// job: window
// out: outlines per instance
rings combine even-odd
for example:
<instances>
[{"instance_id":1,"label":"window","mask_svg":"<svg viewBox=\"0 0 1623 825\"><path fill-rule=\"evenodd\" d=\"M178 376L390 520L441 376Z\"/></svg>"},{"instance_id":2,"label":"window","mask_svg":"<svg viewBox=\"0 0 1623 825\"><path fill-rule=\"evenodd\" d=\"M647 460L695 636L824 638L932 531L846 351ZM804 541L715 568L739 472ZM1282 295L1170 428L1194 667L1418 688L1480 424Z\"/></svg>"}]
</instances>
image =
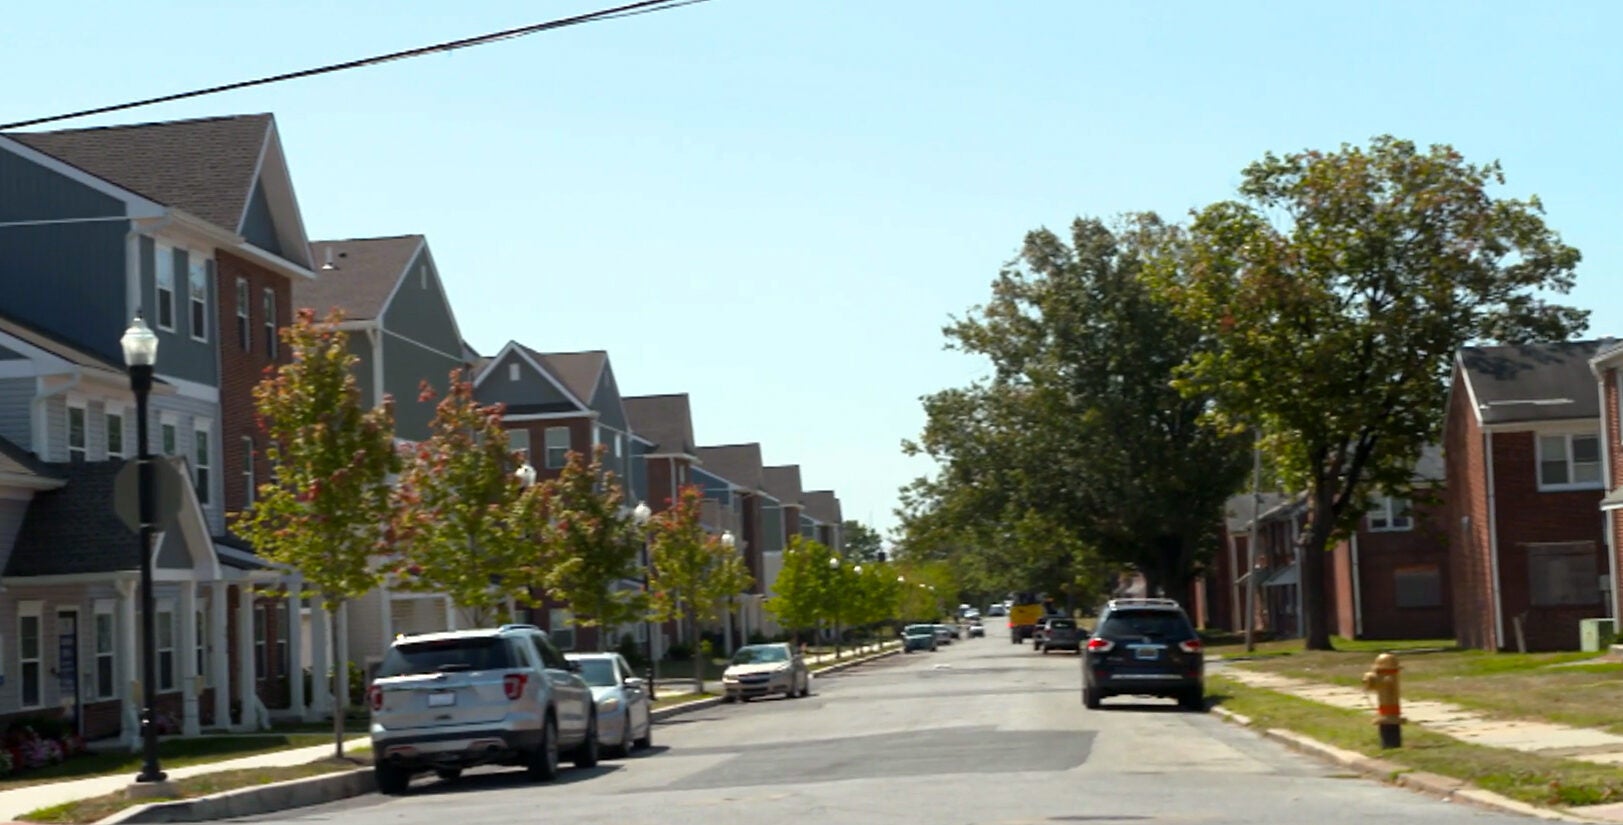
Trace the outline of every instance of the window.
<instances>
[{"instance_id":1,"label":"window","mask_svg":"<svg viewBox=\"0 0 1623 825\"><path fill-rule=\"evenodd\" d=\"M157 315L157 324L159 328L168 331L175 331L175 265L173 248L158 243L155 247L155 272Z\"/></svg>"},{"instance_id":2,"label":"window","mask_svg":"<svg viewBox=\"0 0 1623 825\"><path fill-rule=\"evenodd\" d=\"M175 614L172 605L162 605L155 615L156 627L156 643L158 678L158 690L168 692L176 690L176 671Z\"/></svg>"},{"instance_id":3,"label":"window","mask_svg":"<svg viewBox=\"0 0 1623 825\"><path fill-rule=\"evenodd\" d=\"M429 286L429 271L426 264L420 264L418 273L420 282L420 288L426 290Z\"/></svg>"},{"instance_id":4,"label":"window","mask_svg":"<svg viewBox=\"0 0 1623 825\"><path fill-rule=\"evenodd\" d=\"M196 663L196 673L200 676L200 684L207 685L209 669L207 665L207 655L209 638L208 633L207 612L206 608L200 606L194 617L196 632L196 647L195 651Z\"/></svg>"},{"instance_id":5,"label":"window","mask_svg":"<svg viewBox=\"0 0 1623 825\"><path fill-rule=\"evenodd\" d=\"M167 456L175 456L178 448L178 428L176 423L172 421L165 421L160 424L161 436L161 453Z\"/></svg>"},{"instance_id":6,"label":"window","mask_svg":"<svg viewBox=\"0 0 1623 825\"><path fill-rule=\"evenodd\" d=\"M623 448L622 435L619 433L615 433L613 437L613 456L618 459L623 457Z\"/></svg>"},{"instance_id":7,"label":"window","mask_svg":"<svg viewBox=\"0 0 1623 825\"><path fill-rule=\"evenodd\" d=\"M1413 523L1409 500L1386 496L1375 499L1368 513L1368 529L1373 532L1398 531L1412 530Z\"/></svg>"},{"instance_id":8,"label":"window","mask_svg":"<svg viewBox=\"0 0 1623 825\"><path fill-rule=\"evenodd\" d=\"M1532 606L1539 607L1598 604L1601 600L1598 579L1597 552L1595 542L1536 543L1525 545L1528 556L1529 595Z\"/></svg>"},{"instance_id":9,"label":"window","mask_svg":"<svg viewBox=\"0 0 1623 825\"><path fill-rule=\"evenodd\" d=\"M18 605L18 653L20 685L20 706L24 708L35 708L43 705L43 690L44 682L42 624L43 603L37 601L23 602Z\"/></svg>"},{"instance_id":10,"label":"window","mask_svg":"<svg viewBox=\"0 0 1623 825\"><path fill-rule=\"evenodd\" d=\"M106 451L109 459L124 457L124 416L122 411L116 412L108 411L105 416L106 428Z\"/></svg>"},{"instance_id":11,"label":"window","mask_svg":"<svg viewBox=\"0 0 1623 825\"><path fill-rule=\"evenodd\" d=\"M254 440L250 435L241 438L241 444L243 452L243 479L245 494L245 505L250 505L254 502L256 494L256 486L254 460Z\"/></svg>"},{"instance_id":12,"label":"window","mask_svg":"<svg viewBox=\"0 0 1623 825\"><path fill-rule=\"evenodd\" d=\"M1599 436L1593 433L1542 436L1538 438L1539 485L1541 489L1593 487L1601 485L1601 461Z\"/></svg>"},{"instance_id":13,"label":"window","mask_svg":"<svg viewBox=\"0 0 1623 825\"><path fill-rule=\"evenodd\" d=\"M530 432L525 429L511 429L507 431L509 443L509 450L520 455L522 461L528 462L530 451Z\"/></svg>"},{"instance_id":14,"label":"window","mask_svg":"<svg viewBox=\"0 0 1623 825\"><path fill-rule=\"evenodd\" d=\"M274 604L276 635L275 640L276 658L275 663L277 676L287 676L291 674L289 655L289 637L290 633L289 604L287 600L283 599Z\"/></svg>"},{"instance_id":15,"label":"window","mask_svg":"<svg viewBox=\"0 0 1623 825\"><path fill-rule=\"evenodd\" d=\"M68 453L70 461L84 461L87 457L87 410L82 402L70 402L67 409L68 423Z\"/></svg>"},{"instance_id":16,"label":"window","mask_svg":"<svg viewBox=\"0 0 1623 825\"><path fill-rule=\"evenodd\" d=\"M194 429L195 483L199 503L206 506L210 503L209 489L211 479L210 475L211 463L209 446L210 432L206 426L200 424Z\"/></svg>"},{"instance_id":17,"label":"window","mask_svg":"<svg viewBox=\"0 0 1623 825\"><path fill-rule=\"evenodd\" d=\"M573 650L575 645L575 630L571 611L561 608L552 608L549 615L549 637L556 647L563 650Z\"/></svg>"},{"instance_id":18,"label":"window","mask_svg":"<svg viewBox=\"0 0 1623 825\"><path fill-rule=\"evenodd\" d=\"M94 606L93 632L94 640L94 696L100 699L110 699L116 697L116 659L115 602L111 600L97 600Z\"/></svg>"},{"instance_id":19,"label":"window","mask_svg":"<svg viewBox=\"0 0 1623 825\"><path fill-rule=\"evenodd\" d=\"M268 623L266 614L267 606L261 605L254 610L253 617L254 650L255 672L256 678L262 680L267 678L269 669L267 636L268 632Z\"/></svg>"},{"instance_id":20,"label":"window","mask_svg":"<svg viewBox=\"0 0 1623 825\"><path fill-rule=\"evenodd\" d=\"M1399 608L1432 608L1442 606L1441 578L1439 566L1435 565L1416 565L1399 567L1394 571L1395 594L1395 606Z\"/></svg>"},{"instance_id":21,"label":"window","mask_svg":"<svg viewBox=\"0 0 1623 825\"><path fill-rule=\"evenodd\" d=\"M268 288L264 290L262 299L263 303L265 348L268 357L275 359L278 353L277 328L276 299L274 290Z\"/></svg>"},{"instance_id":22,"label":"window","mask_svg":"<svg viewBox=\"0 0 1623 825\"><path fill-rule=\"evenodd\" d=\"M251 341L252 337L250 307L250 292L247 280L239 277L236 281L236 306L237 334L240 349L244 352L251 351Z\"/></svg>"},{"instance_id":23,"label":"window","mask_svg":"<svg viewBox=\"0 0 1623 825\"><path fill-rule=\"evenodd\" d=\"M208 279L207 270L207 261L196 255L190 257L188 265L188 293L190 312L190 334L193 339L199 341L208 341L207 292Z\"/></svg>"},{"instance_id":24,"label":"window","mask_svg":"<svg viewBox=\"0 0 1623 825\"><path fill-rule=\"evenodd\" d=\"M570 446L570 433L568 427L548 427L544 432L545 446L545 467L553 469L561 468L566 465Z\"/></svg>"},{"instance_id":25,"label":"window","mask_svg":"<svg viewBox=\"0 0 1623 825\"><path fill-rule=\"evenodd\" d=\"M508 374L510 382L517 382L521 380L521 367L516 361L508 364Z\"/></svg>"}]
</instances>

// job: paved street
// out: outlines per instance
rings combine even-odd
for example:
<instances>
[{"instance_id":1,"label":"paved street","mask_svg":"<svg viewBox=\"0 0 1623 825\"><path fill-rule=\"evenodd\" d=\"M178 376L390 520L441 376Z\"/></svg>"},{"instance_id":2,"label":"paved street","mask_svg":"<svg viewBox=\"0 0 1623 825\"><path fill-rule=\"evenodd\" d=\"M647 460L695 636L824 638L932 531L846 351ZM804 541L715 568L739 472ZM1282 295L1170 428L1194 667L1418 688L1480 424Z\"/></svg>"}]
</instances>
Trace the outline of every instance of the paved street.
<instances>
[{"instance_id":1,"label":"paved street","mask_svg":"<svg viewBox=\"0 0 1623 825\"><path fill-rule=\"evenodd\" d=\"M529 785L518 772L480 771L452 785L425 778L406 799L371 796L254 821L314 823L511 823L544 815L549 822L612 822L622 825L742 822L835 825L877 823L1011 825L1030 823L1316 823L1484 823L1529 821L1446 803L1336 772L1209 715L1180 713L1168 702L1116 699L1102 712L1086 712L1079 703L1077 658L1068 654L1039 656L993 629L990 638L959 642L938 653L897 657L819 681L808 699L724 706L680 717L658 727L654 752L627 760L611 760L590 771L570 770L553 785Z\"/></svg>"}]
</instances>

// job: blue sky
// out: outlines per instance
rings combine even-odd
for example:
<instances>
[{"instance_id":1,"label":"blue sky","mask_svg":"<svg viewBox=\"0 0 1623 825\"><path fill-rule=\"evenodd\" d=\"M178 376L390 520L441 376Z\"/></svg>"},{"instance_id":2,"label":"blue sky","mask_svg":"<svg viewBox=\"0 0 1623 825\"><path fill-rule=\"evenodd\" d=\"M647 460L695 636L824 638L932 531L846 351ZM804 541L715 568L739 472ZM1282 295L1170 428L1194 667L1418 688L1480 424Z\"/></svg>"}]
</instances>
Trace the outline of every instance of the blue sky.
<instances>
[{"instance_id":1,"label":"blue sky","mask_svg":"<svg viewBox=\"0 0 1623 825\"><path fill-rule=\"evenodd\" d=\"M897 448L923 425L918 397L980 376L985 365L942 348L941 325L987 297L991 280L1030 228L1146 208L1174 216L1232 193L1242 167L1265 152L1330 147L1384 133L1456 146L1472 161L1502 160L1511 196L1540 195L1552 225L1586 257L1572 303L1594 310L1591 334L1623 335L1619 88L1623 75L1615 44L1623 3L1100 3L1065 0L716 0L682 10L568 29L470 50L60 124L60 128L262 111L276 114L309 231L316 238L422 233L429 238L466 338L487 354L513 338L543 350L608 349L624 393L690 392L700 443L761 442L768 463L800 463L807 488L835 488L848 516L891 527L897 487L930 468ZM590 2L152 2L19 4L3 14L1 122L280 72L510 27L595 8Z\"/></svg>"}]
</instances>

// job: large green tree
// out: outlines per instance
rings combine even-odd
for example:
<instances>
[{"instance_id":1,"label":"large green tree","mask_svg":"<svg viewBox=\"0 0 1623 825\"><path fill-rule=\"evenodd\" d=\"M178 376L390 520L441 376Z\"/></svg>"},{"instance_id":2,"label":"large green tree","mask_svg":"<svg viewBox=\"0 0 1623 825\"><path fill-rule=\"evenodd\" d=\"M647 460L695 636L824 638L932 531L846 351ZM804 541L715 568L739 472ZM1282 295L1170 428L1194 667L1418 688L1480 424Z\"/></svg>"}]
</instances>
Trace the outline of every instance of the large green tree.
<instances>
[{"instance_id":1,"label":"large green tree","mask_svg":"<svg viewBox=\"0 0 1623 825\"><path fill-rule=\"evenodd\" d=\"M764 609L775 617L781 627L793 634L794 641L798 644L800 631L814 627L823 616L823 571L831 554L827 547L813 540L794 535L790 537L788 546L783 552L783 563L772 585L772 595L764 602Z\"/></svg>"},{"instance_id":2,"label":"large green tree","mask_svg":"<svg viewBox=\"0 0 1623 825\"><path fill-rule=\"evenodd\" d=\"M850 560L861 562L878 561L883 551L883 539L877 530L862 522L848 519L842 522L841 531L843 555Z\"/></svg>"},{"instance_id":3,"label":"large green tree","mask_svg":"<svg viewBox=\"0 0 1623 825\"><path fill-rule=\"evenodd\" d=\"M653 516L648 527L655 609L665 618L684 624L690 631L689 638L694 640L694 679L702 687L702 659L698 654L699 623L717 619L727 599L748 589L753 582L739 549L725 545L720 536L706 532L701 520L702 492L698 486L689 484L682 487L671 507Z\"/></svg>"},{"instance_id":4,"label":"large green tree","mask_svg":"<svg viewBox=\"0 0 1623 825\"><path fill-rule=\"evenodd\" d=\"M649 606L642 591L623 584L641 578L640 558L642 546L640 531L624 507L620 481L601 464L607 447L598 445L589 460L580 453L571 451L559 477L548 484L548 510L552 523L548 542L550 563L541 584L553 598L568 604L577 624L598 627L599 651L608 649L608 630L641 618Z\"/></svg>"},{"instance_id":5,"label":"large green tree","mask_svg":"<svg viewBox=\"0 0 1623 825\"><path fill-rule=\"evenodd\" d=\"M510 449L500 405L480 405L474 398L473 384L460 369L450 372L447 392L437 403L428 438L420 442L402 474L395 492L396 584L403 589L445 594L479 626L499 621L509 601L528 601L526 569L542 568L540 534L545 525L541 486L526 487L515 472L522 462ZM425 380L419 399L431 402L437 394Z\"/></svg>"},{"instance_id":6,"label":"large green tree","mask_svg":"<svg viewBox=\"0 0 1623 825\"><path fill-rule=\"evenodd\" d=\"M264 455L271 469L271 480L259 486L252 507L233 518L233 528L253 545L260 556L299 571L329 614L373 589L381 578L375 555L386 552L392 500L389 479L399 464L393 441L392 399L373 409L364 408L353 369L358 359L347 350L347 334L339 328L344 318L336 311L320 322L312 310L300 309L293 324L279 332L292 360L267 376L253 389L257 418L265 438ZM335 753L342 758L347 692L333 687ZM338 621L330 622L329 650L337 651Z\"/></svg>"},{"instance_id":7,"label":"large green tree","mask_svg":"<svg viewBox=\"0 0 1623 825\"><path fill-rule=\"evenodd\" d=\"M1213 204L1196 214L1185 254L1168 258L1156 275L1163 294L1218 345L1190 356L1181 386L1193 398L1211 398L1228 426L1256 428L1286 484L1307 494L1307 523L1299 538L1305 641L1310 650L1331 647L1323 576L1324 552L1332 537L1356 525L1372 488L1400 495L1409 488L1422 447L1439 439L1453 353L1473 341L1562 340L1586 327L1586 312L1546 302L1541 296L1570 290L1580 255L1545 225L1539 200L1496 196L1503 179L1499 164L1473 165L1448 145L1420 149L1408 141L1379 136L1369 146L1268 156L1244 169L1238 199Z\"/></svg>"}]
</instances>

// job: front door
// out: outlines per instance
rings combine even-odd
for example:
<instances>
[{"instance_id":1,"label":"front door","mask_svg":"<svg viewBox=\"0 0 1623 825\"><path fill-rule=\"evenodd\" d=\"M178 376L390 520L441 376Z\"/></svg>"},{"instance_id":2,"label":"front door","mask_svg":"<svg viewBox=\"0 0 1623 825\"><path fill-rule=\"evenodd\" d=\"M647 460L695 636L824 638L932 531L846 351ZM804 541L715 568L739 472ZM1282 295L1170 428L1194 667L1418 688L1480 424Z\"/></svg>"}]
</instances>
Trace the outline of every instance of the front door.
<instances>
[{"instance_id":1,"label":"front door","mask_svg":"<svg viewBox=\"0 0 1623 825\"><path fill-rule=\"evenodd\" d=\"M56 630L57 646L57 659L55 672L58 680L58 696L64 711L65 718L70 719L76 732L82 733L82 719L78 670L79 666L79 611L75 608L60 608L57 612Z\"/></svg>"}]
</instances>

